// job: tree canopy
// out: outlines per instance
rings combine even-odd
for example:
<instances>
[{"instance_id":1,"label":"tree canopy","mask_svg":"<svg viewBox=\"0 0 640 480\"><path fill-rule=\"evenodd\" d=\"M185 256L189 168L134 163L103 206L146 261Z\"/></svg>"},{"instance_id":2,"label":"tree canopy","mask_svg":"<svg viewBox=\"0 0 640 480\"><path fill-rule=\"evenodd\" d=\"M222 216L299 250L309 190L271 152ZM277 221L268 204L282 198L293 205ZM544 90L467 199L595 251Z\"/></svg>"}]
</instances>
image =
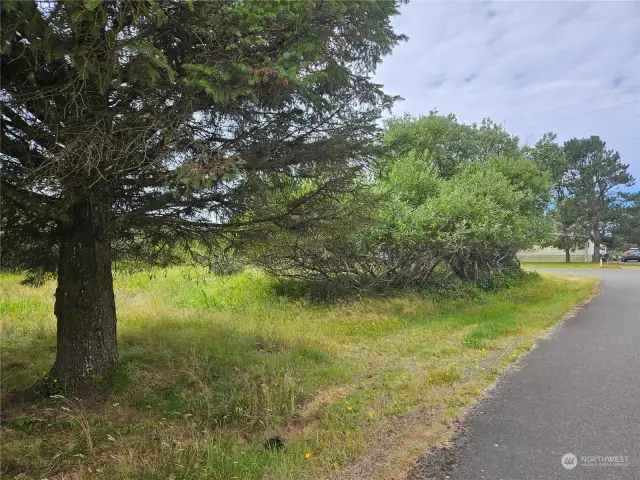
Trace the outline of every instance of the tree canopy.
<instances>
[{"instance_id":1,"label":"tree canopy","mask_svg":"<svg viewBox=\"0 0 640 480\"><path fill-rule=\"evenodd\" d=\"M613 249L623 251L631 247L640 247L640 191L633 193L622 193L618 202L615 207L615 214L611 231Z\"/></svg>"}]
</instances>

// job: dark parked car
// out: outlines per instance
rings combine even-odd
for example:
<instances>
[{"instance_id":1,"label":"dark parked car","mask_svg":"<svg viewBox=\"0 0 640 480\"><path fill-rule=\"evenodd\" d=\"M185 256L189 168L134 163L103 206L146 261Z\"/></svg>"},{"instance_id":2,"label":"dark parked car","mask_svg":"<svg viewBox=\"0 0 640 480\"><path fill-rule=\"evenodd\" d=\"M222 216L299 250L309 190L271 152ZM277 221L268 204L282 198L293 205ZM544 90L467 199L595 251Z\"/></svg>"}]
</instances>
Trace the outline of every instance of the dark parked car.
<instances>
[{"instance_id":1,"label":"dark parked car","mask_svg":"<svg viewBox=\"0 0 640 480\"><path fill-rule=\"evenodd\" d=\"M621 258L622 262L626 262L630 260L635 260L639 262L640 262L640 249L636 248L631 248L623 253Z\"/></svg>"}]
</instances>

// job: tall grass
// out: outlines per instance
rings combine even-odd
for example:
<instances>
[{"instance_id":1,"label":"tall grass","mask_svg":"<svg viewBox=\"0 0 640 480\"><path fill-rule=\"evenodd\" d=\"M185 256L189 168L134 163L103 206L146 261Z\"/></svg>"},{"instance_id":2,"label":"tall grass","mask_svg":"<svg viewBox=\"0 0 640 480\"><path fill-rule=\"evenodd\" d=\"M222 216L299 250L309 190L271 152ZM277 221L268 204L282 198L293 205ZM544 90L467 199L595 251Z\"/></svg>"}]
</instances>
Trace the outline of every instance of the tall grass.
<instances>
[{"instance_id":1,"label":"tall grass","mask_svg":"<svg viewBox=\"0 0 640 480\"><path fill-rule=\"evenodd\" d=\"M363 299L323 305L305 298L281 295L282 285L254 270L227 277L213 277L195 269L174 269L115 276L122 368L110 378L96 379L94 394L78 398L49 398L30 403L11 403L9 398L46 374L55 357L55 320L53 316L53 282L37 288L20 286L17 275L0 275L0 323L2 327L3 467L9 475L23 473L29 477L102 478L159 478L256 479L319 478L350 468L366 473L366 478L389 478L395 470L405 468L409 459L446 434L446 425L531 344L542 331L591 294L595 279L533 278L507 291L460 298L409 295L387 299ZM283 448L266 448L264 441L279 435ZM377 455L376 467L359 468L373 455Z\"/></svg>"}]
</instances>

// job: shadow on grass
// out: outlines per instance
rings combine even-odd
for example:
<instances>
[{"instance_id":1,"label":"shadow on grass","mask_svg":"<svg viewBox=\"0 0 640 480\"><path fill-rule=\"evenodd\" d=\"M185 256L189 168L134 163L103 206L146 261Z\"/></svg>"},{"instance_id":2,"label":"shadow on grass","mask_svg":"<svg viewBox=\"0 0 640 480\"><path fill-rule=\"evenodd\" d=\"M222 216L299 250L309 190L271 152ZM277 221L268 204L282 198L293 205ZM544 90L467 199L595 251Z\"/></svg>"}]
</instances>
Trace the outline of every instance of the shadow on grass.
<instances>
[{"instance_id":1,"label":"shadow on grass","mask_svg":"<svg viewBox=\"0 0 640 480\"><path fill-rule=\"evenodd\" d=\"M81 393L103 402L117 402L145 411L154 411L164 418L191 416L203 424L218 427L237 424L248 430L280 425L294 415L297 409L321 387L347 381L350 370L322 350L303 344L285 342L274 335L244 332L202 320L186 321L146 318L128 327L126 316L121 323L119 342L121 364L114 373L104 378L94 378ZM6 389L8 379L11 390L4 391L18 402L34 401L38 395L33 386L50 366L55 354L43 358L36 341L13 349L13 362L2 362L2 379ZM45 362L47 367L34 376L34 361L40 369Z\"/></svg>"},{"instance_id":2,"label":"shadow on grass","mask_svg":"<svg viewBox=\"0 0 640 480\"><path fill-rule=\"evenodd\" d=\"M434 300L443 299L478 299L488 292L493 292L508 289L539 278L537 272L528 272L516 267L506 268L499 272L488 272L475 281L468 280L449 274L442 269L436 270L429 280L420 285L412 285L408 286L366 282L339 283L330 279L322 280L310 280L289 278L276 280L272 286L274 293L281 297L293 300L304 299L316 303L329 304L369 297L374 298L387 298L404 294L411 294Z\"/></svg>"},{"instance_id":3,"label":"shadow on grass","mask_svg":"<svg viewBox=\"0 0 640 480\"><path fill-rule=\"evenodd\" d=\"M344 373L339 365L324 352L306 345L290 344L273 336L242 332L205 322L196 322L178 329L167 326L159 329L151 320L148 327L133 331L123 331L121 345L123 368L130 373L131 380L117 384L120 396L127 397L133 406L159 408L167 418L188 414L197 415L201 421L218 426L235 423L259 426L280 424L294 413L297 405L310 395L319 384L330 384L344 379Z\"/></svg>"}]
</instances>

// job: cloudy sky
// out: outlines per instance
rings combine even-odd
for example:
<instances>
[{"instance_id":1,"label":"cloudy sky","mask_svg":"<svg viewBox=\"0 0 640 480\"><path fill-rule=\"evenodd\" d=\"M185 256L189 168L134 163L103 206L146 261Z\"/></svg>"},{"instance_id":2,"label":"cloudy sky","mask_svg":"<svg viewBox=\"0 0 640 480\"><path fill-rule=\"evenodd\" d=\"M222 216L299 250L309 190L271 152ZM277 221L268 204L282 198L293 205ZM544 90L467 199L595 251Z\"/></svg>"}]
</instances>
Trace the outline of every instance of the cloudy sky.
<instances>
[{"instance_id":1,"label":"cloudy sky","mask_svg":"<svg viewBox=\"0 0 640 480\"><path fill-rule=\"evenodd\" d=\"M426 114L435 107L442 113L454 113L464 122L480 121L484 116L506 124L507 129L532 144L546 131L556 132L560 139L598 135L613 149L619 151L640 185L640 1L558 2L541 1L527 2L513 0L499 2L414 0L401 8L401 15L394 19L396 31L406 34L410 39L396 48L391 56L386 57L377 72L376 79L390 93L401 95L405 100L397 103L393 113Z\"/></svg>"}]
</instances>

